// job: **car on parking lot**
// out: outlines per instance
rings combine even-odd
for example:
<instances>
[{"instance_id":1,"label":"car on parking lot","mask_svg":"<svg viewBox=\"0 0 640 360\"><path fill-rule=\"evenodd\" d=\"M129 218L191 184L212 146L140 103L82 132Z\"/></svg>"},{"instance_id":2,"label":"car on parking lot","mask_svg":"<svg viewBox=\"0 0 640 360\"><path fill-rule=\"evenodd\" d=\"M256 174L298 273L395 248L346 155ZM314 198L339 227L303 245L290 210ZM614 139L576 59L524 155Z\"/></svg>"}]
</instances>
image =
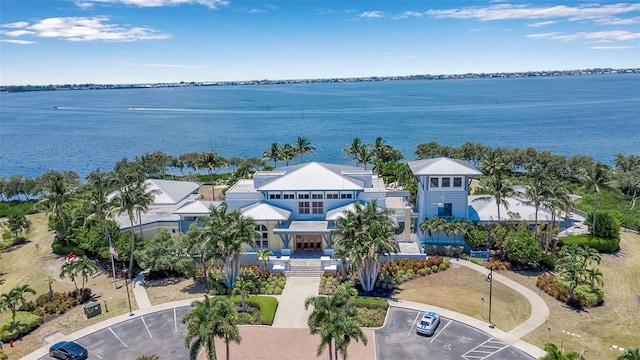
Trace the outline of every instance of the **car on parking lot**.
<instances>
[{"instance_id":1,"label":"car on parking lot","mask_svg":"<svg viewBox=\"0 0 640 360\"><path fill-rule=\"evenodd\" d=\"M49 350L49 356L55 358L63 360L82 360L88 358L88 351L82 346L75 342L70 342L62 341L64 342L59 342L51 346Z\"/></svg>"},{"instance_id":2,"label":"car on parking lot","mask_svg":"<svg viewBox=\"0 0 640 360\"><path fill-rule=\"evenodd\" d=\"M433 335L437 327L440 323L440 317L437 313L433 312L426 312L419 321L416 326L416 333L423 335Z\"/></svg>"}]
</instances>

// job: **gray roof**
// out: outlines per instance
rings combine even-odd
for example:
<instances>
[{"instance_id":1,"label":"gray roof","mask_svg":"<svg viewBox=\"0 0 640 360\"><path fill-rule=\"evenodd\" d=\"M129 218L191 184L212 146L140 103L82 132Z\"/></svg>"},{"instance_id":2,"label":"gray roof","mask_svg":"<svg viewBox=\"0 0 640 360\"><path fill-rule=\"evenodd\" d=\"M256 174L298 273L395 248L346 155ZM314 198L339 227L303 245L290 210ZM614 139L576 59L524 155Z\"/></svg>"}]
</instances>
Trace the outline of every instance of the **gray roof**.
<instances>
[{"instance_id":1,"label":"gray roof","mask_svg":"<svg viewBox=\"0 0 640 360\"><path fill-rule=\"evenodd\" d=\"M515 197L509 197L505 199L508 205L500 204L500 220L523 220L529 222L535 222L535 206L527 203L522 199ZM473 220L484 222L491 222L498 221L498 209L495 202L495 197L488 195L472 195L468 197L470 206L476 211L478 218ZM543 222L551 222L552 213L544 207L540 207L538 213L538 221Z\"/></svg>"},{"instance_id":2,"label":"gray roof","mask_svg":"<svg viewBox=\"0 0 640 360\"><path fill-rule=\"evenodd\" d=\"M443 157L432 158L408 162L408 164L415 176L423 175L432 176L438 175L443 176L449 175L454 176L464 176L481 175L483 174L469 163L462 160Z\"/></svg>"},{"instance_id":3,"label":"gray roof","mask_svg":"<svg viewBox=\"0 0 640 360\"><path fill-rule=\"evenodd\" d=\"M149 179L145 181L148 191L156 190L158 192L154 195L155 199L154 204L176 204L199 189L201 185L195 182L169 180Z\"/></svg>"},{"instance_id":4,"label":"gray roof","mask_svg":"<svg viewBox=\"0 0 640 360\"><path fill-rule=\"evenodd\" d=\"M256 189L261 191L266 190L364 190L363 182L347 175L350 174L366 174L371 175L370 171L355 167L314 162L280 168L270 173L278 176L273 179L268 181ZM270 172L258 172L254 177L264 174L268 174Z\"/></svg>"},{"instance_id":5,"label":"gray roof","mask_svg":"<svg viewBox=\"0 0 640 360\"><path fill-rule=\"evenodd\" d=\"M244 216L252 218L257 221L285 221L289 219L291 212L287 210L268 204L264 202L260 202L241 208L240 210Z\"/></svg>"}]
</instances>

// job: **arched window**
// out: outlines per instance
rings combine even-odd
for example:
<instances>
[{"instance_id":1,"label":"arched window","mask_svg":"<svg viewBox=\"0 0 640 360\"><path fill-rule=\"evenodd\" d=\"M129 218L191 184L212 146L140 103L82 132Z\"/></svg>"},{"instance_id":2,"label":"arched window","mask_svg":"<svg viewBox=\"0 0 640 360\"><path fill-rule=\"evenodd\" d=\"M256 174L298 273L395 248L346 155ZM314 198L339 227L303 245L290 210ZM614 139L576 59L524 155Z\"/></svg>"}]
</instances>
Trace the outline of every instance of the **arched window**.
<instances>
[{"instance_id":1,"label":"arched window","mask_svg":"<svg viewBox=\"0 0 640 360\"><path fill-rule=\"evenodd\" d=\"M262 249L267 248L269 247L268 240L268 230L266 226L261 224L257 225L255 229L256 231L255 239L257 248Z\"/></svg>"}]
</instances>

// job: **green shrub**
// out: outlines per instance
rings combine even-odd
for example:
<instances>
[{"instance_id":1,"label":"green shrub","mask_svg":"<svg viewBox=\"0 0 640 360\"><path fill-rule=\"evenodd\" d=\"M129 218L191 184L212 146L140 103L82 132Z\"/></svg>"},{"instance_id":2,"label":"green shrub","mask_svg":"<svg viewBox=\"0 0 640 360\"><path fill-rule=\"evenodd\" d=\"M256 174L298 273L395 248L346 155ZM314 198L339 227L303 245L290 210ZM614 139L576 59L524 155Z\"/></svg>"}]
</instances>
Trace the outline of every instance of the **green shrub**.
<instances>
[{"instance_id":1,"label":"green shrub","mask_svg":"<svg viewBox=\"0 0 640 360\"><path fill-rule=\"evenodd\" d=\"M596 215L596 234L590 234L596 237L607 238L618 238L620 230L620 224L619 215L614 213L610 211L599 211ZM587 218L585 222L587 225L592 226L593 214L592 212Z\"/></svg>"},{"instance_id":2,"label":"green shrub","mask_svg":"<svg viewBox=\"0 0 640 360\"><path fill-rule=\"evenodd\" d=\"M8 355L5 354L3 349L0 349L0 360L8 360Z\"/></svg>"},{"instance_id":3,"label":"green shrub","mask_svg":"<svg viewBox=\"0 0 640 360\"><path fill-rule=\"evenodd\" d=\"M269 296L251 296L248 301L254 303L260 310L260 323L263 325L272 325L278 305L278 302L276 298Z\"/></svg>"},{"instance_id":4,"label":"green shrub","mask_svg":"<svg viewBox=\"0 0 640 360\"><path fill-rule=\"evenodd\" d=\"M594 291L591 291L591 286L586 284L581 284L576 287L575 292L576 297L578 298L581 305L590 307L598 305L601 303L604 297L604 291L598 287L594 287Z\"/></svg>"},{"instance_id":5,"label":"green shrub","mask_svg":"<svg viewBox=\"0 0 640 360\"><path fill-rule=\"evenodd\" d=\"M42 323L42 317L36 315L28 312L18 311L15 317L15 324L12 323L13 317L8 315L0 328L5 329L0 336L0 341L7 342L11 340L16 340L36 329Z\"/></svg>"},{"instance_id":6,"label":"green shrub","mask_svg":"<svg viewBox=\"0 0 640 360\"><path fill-rule=\"evenodd\" d=\"M63 243L65 242L59 241L55 241L52 245L52 249L55 254L60 255L67 255L71 253L73 253L79 256L86 255L85 250L73 244L68 245L68 246Z\"/></svg>"},{"instance_id":7,"label":"green shrub","mask_svg":"<svg viewBox=\"0 0 640 360\"><path fill-rule=\"evenodd\" d=\"M560 240L561 246L565 245L578 244L579 246L586 245L603 253L613 253L619 249L620 238L604 238L592 237L588 234L581 234L579 235L571 235L563 237Z\"/></svg>"},{"instance_id":8,"label":"green shrub","mask_svg":"<svg viewBox=\"0 0 640 360\"><path fill-rule=\"evenodd\" d=\"M371 308L381 308L386 310L389 306L387 301L385 299L365 297L355 297L350 299L350 306L358 307Z\"/></svg>"},{"instance_id":9,"label":"green shrub","mask_svg":"<svg viewBox=\"0 0 640 360\"><path fill-rule=\"evenodd\" d=\"M433 272L431 268L424 268L424 269L426 272L426 274L431 274Z\"/></svg>"},{"instance_id":10,"label":"green shrub","mask_svg":"<svg viewBox=\"0 0 640 360\"><path fill-rule=\"evenodd\" d=\"M435 273L439 271L439 265L435 265L431 266L432 273L433 272Z\"/></svg>"},{"instance_id":11,"label":"green shrub","mask_svg":"<svg viewBox=\"0 0 640 360\"><path fill-rule=\"evenodd\" d=\"M421 268L423 269L419 269L418 274L421 276L426 276L427 274L427 268Z\"/></svg>"},{"instance_id":12,"label":"green shrub","mask_svg":"<svg viewBox=\"0 0 640 360\"><path fill-rule=\"evenodd\" d=\"M465 253L462 253L460 256L460 258L464 260L468 260L469 258L469 254Z\"/></svg>"},{"instance_id":13,"label":"green shrub","mask_svg":"<svg viewBox=\"0 0 640 360\"><path fill-rule=\"evenodd\" d=\"M539 263L542 267L546 269L551 270L555 269L556 260L555 259L552 255L546 253L542 253Z\"/></svg>"},{"instance_id":14,"label":"green shrub","mask_svg":"<svg viewBox=\"0 0 640 360\"><path fill-rule=\"evenodd\" d=\"M448 268L447 264L443 263L439 265L439 270L446 270Z\"/></svg>"}]
</instances>

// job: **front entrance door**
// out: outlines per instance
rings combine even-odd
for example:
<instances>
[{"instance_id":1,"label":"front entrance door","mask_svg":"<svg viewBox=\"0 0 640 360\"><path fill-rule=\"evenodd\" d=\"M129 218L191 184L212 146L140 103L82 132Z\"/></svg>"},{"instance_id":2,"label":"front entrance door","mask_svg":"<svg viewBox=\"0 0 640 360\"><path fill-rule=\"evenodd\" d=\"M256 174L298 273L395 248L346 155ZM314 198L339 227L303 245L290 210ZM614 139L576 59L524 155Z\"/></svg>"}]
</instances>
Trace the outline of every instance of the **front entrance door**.
<instances>
[{"instance_id":1,"label":"front entrance door","mask_svg":"<svg viewBox=\"0 0 640 360\"><path fill-rule=\"evenodd\" d=\"M322 235L296 235L296 250L322 250Z\"/></svg>"}]
</instances>

